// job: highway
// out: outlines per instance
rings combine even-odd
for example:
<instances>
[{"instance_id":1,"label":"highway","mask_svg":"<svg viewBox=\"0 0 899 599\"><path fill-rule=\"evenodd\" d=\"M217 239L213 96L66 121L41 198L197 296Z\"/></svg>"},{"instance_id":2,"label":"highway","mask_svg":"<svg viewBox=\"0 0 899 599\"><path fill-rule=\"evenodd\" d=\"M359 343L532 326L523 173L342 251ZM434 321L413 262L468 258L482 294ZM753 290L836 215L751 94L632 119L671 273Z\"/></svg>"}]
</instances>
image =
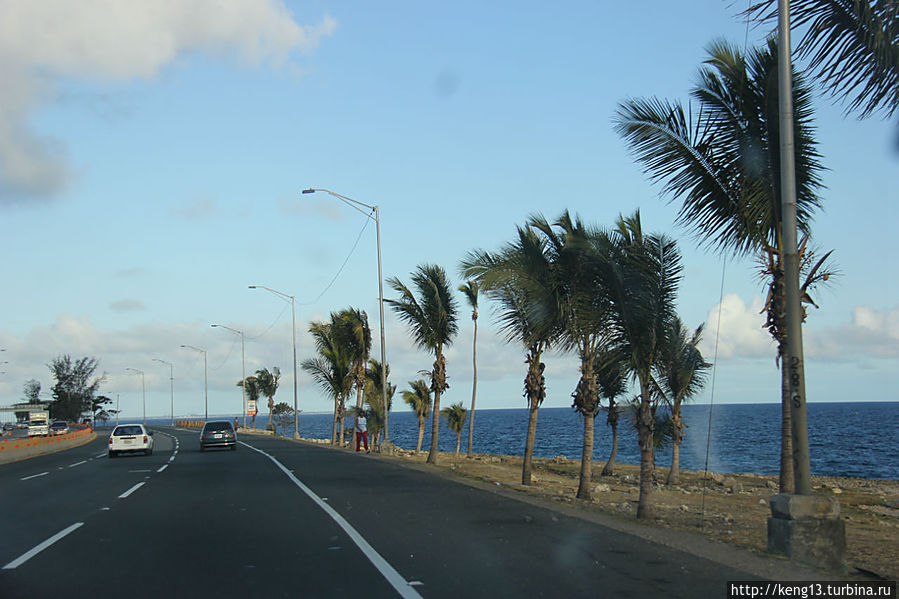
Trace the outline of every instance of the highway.
<instances>
[{"instance_id":1,"label":"highway","mask_svg":"<svg viewBox=\"0 0 899 599\"><path fill-rule=\"evenodd\" d=\"M199 452L197 432L156 427L154 454L106 458L106 434L79 448L0 466L0 597L31 599L90 596L141 597L426 597L724 597L727 580L752 580L754 576L586 521L379 458L261 436L241 435L239 449Z\"/></svg>"}]
</instances>

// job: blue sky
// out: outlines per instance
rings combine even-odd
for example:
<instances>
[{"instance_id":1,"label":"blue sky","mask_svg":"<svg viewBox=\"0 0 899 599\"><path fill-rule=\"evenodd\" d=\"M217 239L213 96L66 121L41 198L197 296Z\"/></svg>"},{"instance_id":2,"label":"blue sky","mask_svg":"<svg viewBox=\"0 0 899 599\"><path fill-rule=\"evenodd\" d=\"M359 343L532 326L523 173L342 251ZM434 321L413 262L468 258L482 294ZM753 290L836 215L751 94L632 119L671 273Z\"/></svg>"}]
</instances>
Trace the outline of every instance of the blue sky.
<instances>
[{"instance_id":1,"label":"blue sky","mask_svg":"<svg viewBox=\"0 0 899 599\"><path fill-rule=\"evenodd\" d=\"M202 355L179 347L185 343L208 350L210 412L239 413L240 344L237 336L209 326L213 322L246 331L246 371L278 365L284 373L277 400L293 401L289 304L249 285L263 285L297 296L299 361L313 355L307 325L349 305L365 309L376 332L378 323L375 224L325 194L301 195L303 187L326 188L381 208L384 275L406 280L416 265L427 262L443 265L458 285L457 264L470 248L498 248L533 211L553 218L566 209L603 226L639 207L645 228L679 238L686 268L678 308L689 327L706 322L705 355L711 360L718 339L714 400L735 403L779 401L779 376L760 312L763 293L751 260L729 261L697 249L695 239L673 225L676 207L661 200L612 128L611 117L619 100L647 95L685 100L710 42L721 37L741 46L760 43L766 31L745 26L731 2L649 3L541 2L290 2L233 0L226 11L210 0L165 3L119 2L112 13L100 0L0 3L0 69L6 97L0 111L0 228L6 292L0 295L0 404L18 400L25 380L37 378L48 396L52 384L46 364L59 354L97 356L107 377L102 392L119 397L125 413L140 414L141 385L126 367L145 371L149 415L169 414L168 369L153 358L174 362L176 414L203 413ZM815 244L833 252L843 276L820 294L805 329L809 401L898 400L899 302L894 284L899 170L895 122L844 118L840 107L819 96L815 106L824 173L823 210L815 220ZM522 407L523 352L496 336L489 303L482 302L479 337L479 408ZM387 360L401 389L433 360L413 347L406 330L387 310ZM465 309L460 334L447 356L451 384L443 402L471 401L471 325ZM548 406L568 406L577 376L576 362L569 356L547 357ZM308 412L328 411L330 403L302 372L299 378L299 407ZM723 265L724 285L721 326L717 322ZM699 400L711 400L711 385Z\"/></svg>"}]
</instances>

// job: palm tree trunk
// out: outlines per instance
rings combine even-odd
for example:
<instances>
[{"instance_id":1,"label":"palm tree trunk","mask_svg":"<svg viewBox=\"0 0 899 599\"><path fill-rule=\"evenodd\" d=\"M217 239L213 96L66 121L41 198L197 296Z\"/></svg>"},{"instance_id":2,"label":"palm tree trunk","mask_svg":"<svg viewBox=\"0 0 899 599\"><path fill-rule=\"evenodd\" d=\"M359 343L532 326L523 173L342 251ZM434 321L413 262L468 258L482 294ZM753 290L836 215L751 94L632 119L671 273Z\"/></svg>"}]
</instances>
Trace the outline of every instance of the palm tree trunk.
<instances>
[{"instance_id":1,"label":"palm tree trunk","mask_svg":"<svg viewBox=\"0 0 899 599\"><path fill-rule=\"evenodd\" d=\"M440 401L441 393L439 389L434 391L434 400L432 420L431 443L428 455L426 462L432 464L437 464L438 454L438 448L440 405Z\"/></svg>"},{"instance_id":2,"label":"palm tree trunk","mask_svg":"<svg viewBox=\"0 0 899 599\"><path fill-rule=\"evenodd\" d=\"M468 445L468 450L467 457L472 459L473 453L473 439L474 425L475 405L477 382L477 356L476 352L477 340L477 320L475 317L474 322L473 358L473 381L471 407L469 418Z\"/></svg>"},{"instance_id":3,"label":"palm tree trunk","mask_svg":"<svg viewBox=\"0 0 899 599\"><path fill-rule=\"evenodd\" d=\"M461 442L461 436L462 432L461 429L457 435L457 442L455 454L457 458L460 452Z\"/></svg>"},{"instance_id":4,"label":"palm tree trunk","mask_svg":"<svg viewBox=\"0 0 899 599\"><path fill-rule=\"evenodd\" d=\"M445 360L442 353L442 346L438 346L435 356L436 356L432 374L432 390L434 394L433 416L432 421L431 444L426 462L432 464L437 464L439 452L438 447L440 408L440 400L442 392L446 387Z\"/></svg>"},{"instance_id":5,"label":"palm tree trunk","mask_svg":"<svg viewBox=\"0 0 899 599\"><path fill-rule=\"evenodd\" d=\"M654 464L653 444L654 420L651 408L651 403L648 385L648 374L640 377L641 394L640 405L637 417L637 423L640 453L640 489L637 513L637 519L650 519L654 517L654 506L652 500L652 491Z\"/></svg>"},{"instance_id":6,"label":"palm tree trunk","mask_svg":"<svg viewBox=\"0 0 899 599\"><path fill-rule=\"evenodd\" d=\"M612 431L612 448L610 456L601 473L601 476L608 476L613 475L617 455L618 441L618 431L617 427L618 421L618 416L615 401L610 399L610 412L609 421Z\"/></svg>"},{"instance_id":7,"label":"palm tree trunk","mask_svg":"<svg viewBox=\"0 0 899 599\"><path fill-rule=\"evenodd\" d=\"M532 399L529 411L529 416L526 440L523 463L522 476L522 485L531 485L531 478L532 462L536 432L538 416L538 407Z\"/></svg>"},{"instance_id":8,"label":"palm tree trunk","mask_svg":"<svg viewBox=\"0 0 899 599\"><path fill-rule=\"evenodd\" d=\"M682 441L683 435L683 423L680 414L680 405L675 402L672 417L674 428L672 446L672 463L666 481L666 485L675 485L679 483L679 447Z\"/></svg>"},{"instance_id":9,"label":"palm tree trunk","mask_svg":"<svg viewBox=\"0 0 899 599\"><path fill-rule=\"evenodd\" d=\"M338 426L339 402L339 398L335 397L334 402L335 402L334 409L333 421L332 426L332 431L331 444L336 446Z\"/></svg>"},{"instance_id":10,"label":"palm tree trunk","mask_svg":"<svg viewBox=\"0 0 899 599\"><path fill-rule=\"evenodd\" d=\"M592 500L590 486L592 479L592 459L594 440L594 417L582 413L584 420L584 432L580 474L578 489L576 495L577 499Z\"/></svg>"},{"instance_id":11,"label":"palm tree trunk","mask_svg":"<svg viewBox=\"0 0 899 599\"><path fill-rule=\"evenodd\" d=\"M779 493L794 493L795 489L792 453L792 441L790 395L789 386L789 372L785 362L782 350L780 362L782 387L781 392L782 397L781 426L781 443Z\"/></svg>"},{"instance_id":12,"label":"palm tree trunk","mask_svg":"<svg viewBox=\"0 0 899 599\"><path fill-rule=\"evenodd\" d=\"M417 444L416 449L416 454L420 453L423 437L425 425L425 419L420 417L419 420L419 428Z\"/></svg>"},{"instance_id":13,"label":"palm tree trunk","mask_svg":"<svg viewBox=\"0 0 899 599\"><path fill-rule=\"evenodd\" d=\"M272 413L274 405L273 397L268 397L268 406L269 410L268 417L267 430L272 430Z\"/></svg>"}]
</instances>

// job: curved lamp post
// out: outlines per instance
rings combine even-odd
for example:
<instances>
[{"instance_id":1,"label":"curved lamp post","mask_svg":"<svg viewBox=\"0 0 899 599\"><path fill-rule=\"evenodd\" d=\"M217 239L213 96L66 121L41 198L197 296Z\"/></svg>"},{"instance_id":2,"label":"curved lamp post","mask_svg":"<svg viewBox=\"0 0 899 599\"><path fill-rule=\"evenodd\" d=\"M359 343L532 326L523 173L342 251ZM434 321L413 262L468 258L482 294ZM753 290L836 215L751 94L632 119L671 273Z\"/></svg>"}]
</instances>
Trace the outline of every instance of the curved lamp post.
<instances>
[{"instance_id":1,"label":"curved lamp post","mask_svg":"<svg viewBox=\"0 0 899 599\"><path fill-rule=\"evenodd\" d=\"M145 379L144 372L140 370L126 366L125 370L134 372L141 375L142 385L143 409L143 424L146 425L146 407L145 384Z\"/></svg>"},{"instance_id":2,"label":"curved lamp post","mask_svg":"<svg viewBox=\"0 0 899 599\"><path fill-rule=\"evenodd\" d=\"M384 315L383 279L382 272L379 207L366 204L326 189L317 188L303 189L302 194L309 194L317 192L324 192L338 199L367 217L375 221L376 225L378 272L380 324L382 392L382 403L384 423L384 440L389 441L388 428L387 384L386 365L386 349ZM369 212L362 210L362 208L367 208Z\"/></svg>"},{"instance_id":3,"label":"curved lamp post","mask_svg":"<svg viewBox=\"0 0 899 599\"><path fill-rule=\"evenodd\" d=\"M170 369L170 382L171 404L171 426L174 426L174 413L173 390L173 364L164 360L154 358L153 361L159 362L165 365L168 365Z\"/></svg>"},{"instance_id":4,"label":"curved lamp post","mask_svg":"<svg viewBox=\"0 0 899 599\"><path fill-rule=\"evenodd\" d=\"M249 289L263 289L289 302L291 306L292 314L293 353L293 377L294 399L294 439L299 438L298 429L298 393L296 343L296 328L295 305L295 297L262 285L250 285Z\"/></svg>"},{"instance_id":5,"label":"curved lamp post","mask_svg":"<svg viewBox=\"0 0 899 599\"><path fill-rule=\"evenodd\" d=\"M204 362L204 392L205 414L205 419L208 420L208 387L207 380L208 382L207 371L207 354L206 350L191 345L183 344L179 347L191 349L199 352L203 354Z\"/></svg>"},{"instance_id":6,"label":"curved lamp post","mask_svg":"<svg viewBox=\"0 0 899 599\"><path fill-rule=\"evenodd\" d=\"M221 328L232 332L239 335L241 339L242 353L242 377L241 381L242 397L242 404L244 428L247 428L247 397L245 385L246 378L245 373L245 337L244 332L223 325L215 324L211 324L211 328Z\"/></svg>"}]
</instances>

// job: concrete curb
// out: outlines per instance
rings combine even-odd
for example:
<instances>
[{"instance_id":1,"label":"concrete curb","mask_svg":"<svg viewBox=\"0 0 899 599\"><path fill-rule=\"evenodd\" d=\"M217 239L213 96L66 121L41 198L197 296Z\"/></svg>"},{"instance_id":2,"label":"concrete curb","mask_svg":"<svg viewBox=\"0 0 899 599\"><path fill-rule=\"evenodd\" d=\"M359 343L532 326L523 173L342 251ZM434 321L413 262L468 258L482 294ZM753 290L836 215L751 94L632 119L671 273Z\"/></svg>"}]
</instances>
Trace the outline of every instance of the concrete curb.
<instances>
[{"instance_id":1,"label":"concrete curb","mask_svg":"<svg viewBox=\"0 0 899 599\"><path fill-rule=\"evenodd\" d=\"M92 430L87 434L82 434L69 439L50 440L42 439L43 443L36 443L32 440L22 439L18 447L14 446L6 446L14 442L12 440L6 441L0 449L0 465L19 461L42 455L46 455L82 446L93 441L97 438L97 433Z\"/></svg>"}]
</instances>

